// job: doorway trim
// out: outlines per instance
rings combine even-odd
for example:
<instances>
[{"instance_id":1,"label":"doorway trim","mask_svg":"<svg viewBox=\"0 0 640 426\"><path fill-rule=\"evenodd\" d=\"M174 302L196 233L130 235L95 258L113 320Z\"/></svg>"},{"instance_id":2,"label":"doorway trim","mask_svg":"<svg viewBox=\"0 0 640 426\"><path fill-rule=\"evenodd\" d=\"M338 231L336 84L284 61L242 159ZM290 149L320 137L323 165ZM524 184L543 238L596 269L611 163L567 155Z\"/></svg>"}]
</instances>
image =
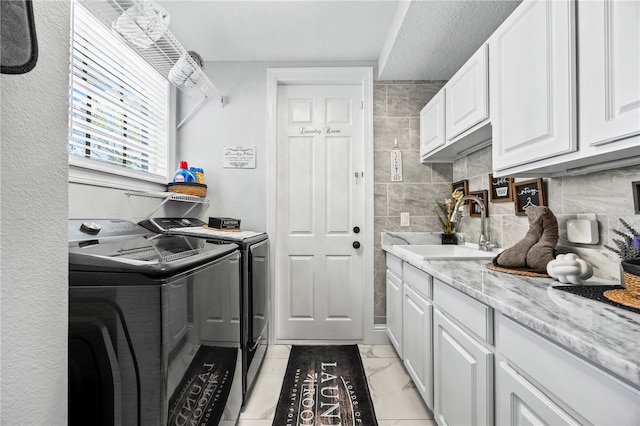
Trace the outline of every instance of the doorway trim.
<instances>
[{"instance_id":1,"label":"doorway trim","mask_svg":"<svg viewBox=\"0 0 640 426\"><path fill-rule=\"evenodd\" d=\"M279 242L277 238L277 108L278 86L284 84L361 84L363 89L363 105L364 175L365 192L364 199L364 219L366 232L363 232L364 251L363 256L363 297L369 302L364 305L362 314L364 330L363 340L357 343L371 344L375 343L374 321L374 200L373 101L373 67L312 67L308 68L267 68L267 150L266 215L267 231L271 238L271 244L275 254L279 252ZM270 322L270 344L276 343L275 334L275 315L276 307L275 287L278 283L280 271L275 270L276 256L272 255L270 261L270 295L272 318Z\"/></svg>"}]
</instances>

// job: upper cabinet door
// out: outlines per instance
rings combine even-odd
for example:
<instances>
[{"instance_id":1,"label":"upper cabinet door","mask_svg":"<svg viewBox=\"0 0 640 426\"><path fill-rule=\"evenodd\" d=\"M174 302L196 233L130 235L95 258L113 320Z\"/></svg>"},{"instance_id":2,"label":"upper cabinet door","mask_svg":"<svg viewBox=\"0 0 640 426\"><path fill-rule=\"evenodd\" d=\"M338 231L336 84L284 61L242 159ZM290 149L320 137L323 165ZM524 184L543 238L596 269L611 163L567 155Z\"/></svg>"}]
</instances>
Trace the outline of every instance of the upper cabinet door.
<instances>
[{"instance_id":1,"label":"upper cabinet door","mask_svg":"<svg viewBox=\"0 0 640 426\"><path fill-rule=\"evenodd\" d=\"M579 75L579 133L581 146L601 146L620 139L640 134L640 1L623 1L601 0L578 3Z\"/></svg>"},{"instance_id":2,"label":"upper cabinet door","mask_svg":"<svg viewBox=\"0 0 640 426\"><path fill-rule=\"evenodd\" d=\"M420 114L420 149L421 159L425 160L426 156L433 151L446 144L445 133L445 98L444 94L445 90L440 90L429 102L422 110Z\"/></svg>"},{"instance_id":3,"label":"upper cabinet door","mask_svg":"<svg viewBox=\"0 0 640 426\"><path fill-rule=\"evenodd\" d=\"M548 0L543 1L525 0L491 36L489 47L490 67L490 97L493 134L493 169L500 170L577 150L575 94L575 5L573 1L565 0L560 1Z\"/></svg>"},{"instance_id":4,"label":"upper cabinet door","mask_svg":"<svg viewBox=\"0 0 640 426\"><path fill-rule=\"evenodd\" d=\"M446 138L450 141L475 125L489 118L488 79L488 45L484 44L463 66L449 81L445 86L446 102Z\"/></svg>"}]
</instances>

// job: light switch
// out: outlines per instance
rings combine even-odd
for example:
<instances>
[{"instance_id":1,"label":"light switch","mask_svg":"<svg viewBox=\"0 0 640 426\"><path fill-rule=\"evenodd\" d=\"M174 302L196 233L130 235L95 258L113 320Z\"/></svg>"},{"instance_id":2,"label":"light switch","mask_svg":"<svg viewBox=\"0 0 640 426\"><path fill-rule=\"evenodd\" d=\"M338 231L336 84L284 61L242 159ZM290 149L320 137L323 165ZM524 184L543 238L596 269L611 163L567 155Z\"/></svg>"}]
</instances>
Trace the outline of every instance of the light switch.
<instances>
[{"instance_id":1,"label":"light switch","mask_svg":"<svg viewBox=\"0 0 640 426\"><path fill-rule=\"evenodd\" d=\"M401 212L400 215L400 226L407 227L405 226L410 226L410 213L408 212Z\"/></svg>"}]
</instances>

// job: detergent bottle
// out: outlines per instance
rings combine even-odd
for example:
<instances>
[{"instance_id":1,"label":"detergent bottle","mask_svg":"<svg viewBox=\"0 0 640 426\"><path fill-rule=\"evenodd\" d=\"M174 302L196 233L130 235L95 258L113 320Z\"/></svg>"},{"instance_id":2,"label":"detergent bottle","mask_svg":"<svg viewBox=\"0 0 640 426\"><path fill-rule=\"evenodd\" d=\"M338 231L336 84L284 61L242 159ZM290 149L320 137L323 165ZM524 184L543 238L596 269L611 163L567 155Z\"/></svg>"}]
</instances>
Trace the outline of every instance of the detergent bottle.
<instances>
[{"instance_id":1,"label":"detergent bottle","mask_svg":"<svg viewBox=\"0 0 640 426\"><path fill-rule=\"evenodd\" d=\"M195 182L196 180L195 176L189 170L187 161L180 161L179 166L173 177L173 182Z\"/></svg>"}]
</instances>

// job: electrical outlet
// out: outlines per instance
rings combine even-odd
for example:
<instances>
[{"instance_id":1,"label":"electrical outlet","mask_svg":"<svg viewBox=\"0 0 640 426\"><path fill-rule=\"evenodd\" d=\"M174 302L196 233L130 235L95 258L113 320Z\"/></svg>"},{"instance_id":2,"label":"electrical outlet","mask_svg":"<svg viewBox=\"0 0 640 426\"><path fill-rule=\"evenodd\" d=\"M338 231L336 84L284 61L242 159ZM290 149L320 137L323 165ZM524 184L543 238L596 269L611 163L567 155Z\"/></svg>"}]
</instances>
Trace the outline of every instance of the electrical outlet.
<instances>
[{"instance_id":1,"label":"electrical outlet","mask_svg":"<svg viewBox=\"0 0 640 426\"><path fill-rule=\"evenodd\" d=\"M408 212L401 212L400 215L400 226L401 226L405 227L410 226L410 213Z\"/></svg>"}]
</instances>

